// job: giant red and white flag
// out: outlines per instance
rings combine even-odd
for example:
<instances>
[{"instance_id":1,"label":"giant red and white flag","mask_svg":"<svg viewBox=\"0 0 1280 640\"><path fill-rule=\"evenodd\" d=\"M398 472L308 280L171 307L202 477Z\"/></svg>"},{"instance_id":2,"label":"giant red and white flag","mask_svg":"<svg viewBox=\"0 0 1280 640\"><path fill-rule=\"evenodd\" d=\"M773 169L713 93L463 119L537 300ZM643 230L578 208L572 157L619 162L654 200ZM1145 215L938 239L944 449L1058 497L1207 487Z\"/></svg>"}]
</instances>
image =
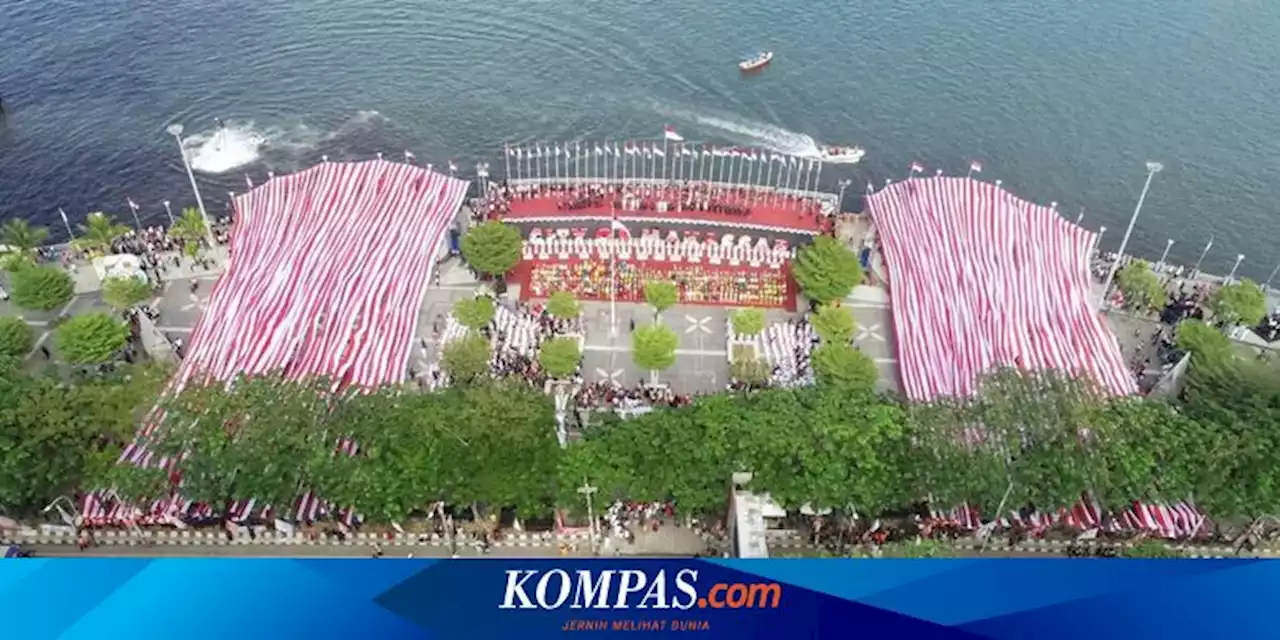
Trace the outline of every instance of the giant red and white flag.
<instances>
[{"instance_id":1,"label":"giant red and white flag","mask_svg":"<svg viewBox=\"0 0 1280 640\"><path fill-rule=\"evenodd\" d=\"M676 131L673 127L668 125L664 127L664 136L665 140L676 142L683 142L685 139L680 135Z\"/></svg>"}]
</instances>

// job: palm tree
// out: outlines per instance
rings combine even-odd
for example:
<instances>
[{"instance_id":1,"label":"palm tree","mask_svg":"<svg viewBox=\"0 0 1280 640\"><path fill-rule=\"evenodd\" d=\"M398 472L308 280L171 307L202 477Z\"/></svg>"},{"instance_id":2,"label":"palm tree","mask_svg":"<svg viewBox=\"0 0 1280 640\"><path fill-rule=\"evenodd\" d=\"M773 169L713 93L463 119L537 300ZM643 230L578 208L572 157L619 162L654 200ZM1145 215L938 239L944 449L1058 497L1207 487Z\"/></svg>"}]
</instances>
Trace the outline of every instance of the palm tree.
<instances>
[{"instance_id":1,"label":"palm tree","mask_svg":"<svg viewBox=\"0 0 1280 640\"><path fill-rule=\"evenodd\" d=\"M37 248L45 242L49 234L46 227L31 227L27 221L19 219L9 219L0 230L0 243L6 246L9 250L25 256L32 256Z\"/></svg>"},{"instance_id":2,"label":"palm tree","mask_svg":"<svg viewBox=\"0 0 1280 640\"><path fill-rule=\"evenodd\" d=\"M87 217L86 224L79 225L80 235L75 242L78 248L85 250L98 250L104 252L109 251L113 240L128 233L129 229L126 225L117 223L110 215L103 212L93 212Z\"/></svg>"},{"instance_id":3,"label":"palm tree","mask_svg":"<svg viewBox=\"0 0 1280 640\"><path fill-rule=\"evenodd\" d=\"M182 239L186 242L187 253L192 256L200 248L200 242L206 237L206 228L203 218L197 208L189 207L183 209L181 217L173 223L169 233Z\"/></svg>"}]
</instances>

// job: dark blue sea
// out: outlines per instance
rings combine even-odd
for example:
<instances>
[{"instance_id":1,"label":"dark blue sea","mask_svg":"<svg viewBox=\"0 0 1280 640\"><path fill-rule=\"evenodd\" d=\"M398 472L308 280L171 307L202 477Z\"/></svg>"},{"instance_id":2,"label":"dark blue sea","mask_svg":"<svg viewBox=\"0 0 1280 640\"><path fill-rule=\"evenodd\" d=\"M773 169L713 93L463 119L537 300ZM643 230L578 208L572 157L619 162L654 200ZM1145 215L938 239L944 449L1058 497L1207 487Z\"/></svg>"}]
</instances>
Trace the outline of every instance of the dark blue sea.
<instances>
[{"instance_id":1,"label":"dark blue sea","mask_svg":"<svg viewBox=\"0 0 1280 640\"><path fill-rule=\"evenodd\" d=\"M1275 183L1280 171L1280 73L1280 4L1261 0L853 0L842 2L619 0L414 0L132 0L0 0L0 92L8 113L0 134L0 217L24 217L46 225L61 239L60 205L74 221L97 209L130 221L126 197L141 204L144 223L164 221L163 200L181 208L194 202L168 124L183 123L209 208L218 212L244 179L306 167L320 158L355 159L412 150L423 163L455 159L466 175L482 160L502 174L502 144L584 139L658 138L667 123L692 140L800 151L815 144L862 145L869 153L862 164L823 170L828 188L845 176L859 184L904 176L911 162L962 174L972 158L984 162L983 179L998 179L1024 198L1058 203L1071 219L1083 208L1087 227L1107 226L1103 247L1115 248L1141 189L1146 158L1163 162L1134 235L1134 249L1155 258L1171 238L1174 258L1191 263L1210 236L1216 237L1205 268L1225 272L1240 252L1247 256L1240 273L1264 280L1279 259ZM772 67L744 78L734 66L740 56L763 48L777 52ZM228 120L232 141L215 152L209 143L215 116Z\"/></svg>"}]
</instances>

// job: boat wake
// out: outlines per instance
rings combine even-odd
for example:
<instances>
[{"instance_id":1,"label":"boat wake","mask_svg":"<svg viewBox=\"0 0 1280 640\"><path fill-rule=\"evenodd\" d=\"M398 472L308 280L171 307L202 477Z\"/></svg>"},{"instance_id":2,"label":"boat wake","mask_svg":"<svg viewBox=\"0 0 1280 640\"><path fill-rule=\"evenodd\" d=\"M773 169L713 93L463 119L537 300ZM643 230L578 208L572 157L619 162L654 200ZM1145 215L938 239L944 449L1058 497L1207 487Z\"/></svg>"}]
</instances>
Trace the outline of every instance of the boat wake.
<instances>
[{"instance_id":1,"label":"boat wake","mask_svg":"<svg viewBox=\"0 0 1280 640\"><path fill-rule=\"evenodd\" d=\"M362 110L329 131L320 131L302 122L284 126L257 126L254 121L226 121L222 127L213 126L184 138L182 144L193 170L205 174L218 175L245 168L255 164L261 164L274 168L278 166L292 166L299 157L310 153L322 146L328 147L338 140L355 135L385 119L378 111Z\"/></svg>"},{"instance_id":2,"label":"boat wake","mask_svg":"<svg viewBox=\"0 0 1280 640\"><path fill-rule=\"evenodd\" d=\"M836 149L818 142L811 136L768 123L740 117L707 115L670 108L658 108L659 112L667 116L688 121L702 128L713 130L729 139L742 144L771 150L779 153L836 164L854 164L861 160L862 155L849 148Z\"/></svg>"}]
</instances>

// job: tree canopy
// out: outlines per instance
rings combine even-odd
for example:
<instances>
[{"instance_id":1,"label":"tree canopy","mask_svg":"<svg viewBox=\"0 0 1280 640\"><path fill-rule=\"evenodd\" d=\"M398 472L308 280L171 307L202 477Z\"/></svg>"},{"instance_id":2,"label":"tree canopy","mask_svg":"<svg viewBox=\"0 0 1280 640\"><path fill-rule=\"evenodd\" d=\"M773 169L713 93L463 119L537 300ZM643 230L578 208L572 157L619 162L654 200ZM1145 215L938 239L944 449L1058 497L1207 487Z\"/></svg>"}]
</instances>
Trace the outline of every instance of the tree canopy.
<instances>
[{"instance_id":1,"label":"tree canopy","mask_svg":"<svg viewBox=\"0 0 1280 640\"><path fill-rule=\"evenodd\" d=\"M869 391L873 390L879 377L879 373L874 361L848 343L828 342L819 346L812 354L812 365L818 381L835 385Z\"/></svg>"},{"instance_id":2,"label":"tree canopy","mask_svg":"<svg viewBox=\"0 0 1280 640\"><path fill-rule=\"evenodd\" d=\"M442 350L440 362L441 367L444 371L453 381L461 383L470 383L478 380L487 374L489 368L490 352L489 342L483 336L474 333L448 343Z\"/></svg>"},{"instance_id":3,"label":"tree canopy","mask_svg":"<svg viewBox=\"0 0 1280 640\"><path fill-rule=\"evenodd\" d=\"M93 251L105 253L111 249L112 243L115 239L128 233L130 227L117 223L111 215L103 212L95 212L88 215L84 224L79 225L80 235L72 242L77 248L87 251Z\"/></svg>"},{"instance_id":4,"label":"tree canopy","mask_svg":"<svg viewBox=\"0 0 1280 640\"><path fill-rule=\"evenodd\" d=\"M120 310L128 309L150 299L154 294L149 284L141 278L127 276L123 277L107 277L103 282L102 295L103 301L115 309Z\"/></svg>"},{"instance_id":5,"label":"tree canopy","mask_svg":"<svg viewBox=\"0 0 1280 640\"><path fill-rule=\"evenodd\" d=\"M676 356L675 352L678 347L678 337L671 329L661 324L640 326L632 333L633 353L633 358L636 365L647 371L655 372L667 369L675 364Z\"/></svg>"},{"instance_id":6,"label":"tree canopy","mask_svg":"<svg viewBox=\"0 0 1280 640\"><path fill-rule=\"evenodd\" d=\"M1200 320L1194 319L1188 319L1179 323L1176 329L1176 343L1179 349L1197 355L1219 357L1227 355L1231 347L1230 341L1220 330Z\"/></svg>"},{"instance_id":7,"label":"tree canopy","mask_svg":"<svg viewBox=\"0 0 1280 640\"><path fill-rule=\"evenodd\" d=\"M15 252L27 258L33 257L37 249L47 241L49 233L47 227L31 226L27 221L20 219L9 219L0 229L0 243Z\"/></svg>"},{"instance_id":8,"label":"tree canopy","mask_svg":"<svg viewBox=\"0 0 1280 640\"><path fill-rule=\"evenodd\" d=\"M478 296L474 298L462 299L455 302L453 309L453 316L465 327L477 331L485 327L492 321L495 314L495 308L493 299L487 296Z\"/></svg>"},{"instance_id":9,"label":"tree canopy","mask_svg":"<svg viewBox=\"0 0 1280 640\"><path fill-rule=\"evenodd\" d=\"M188 243L197 245L206 238L207 231L204 219L199 210L194 207L187 207L182 210L180 217L173 224L170 232Z\"/></svg>"},{"instance_id":10,"label":"tree canopy","mask_svg":"<svg viewBox=\"0 0 1280 640\"><path fill-rule=\"evenodd\" d=\"M580 306L572 293L568 291L556 291L549 296L546 307L549 314L554 317L563 319L578 318L581 312Z\"/></svg>"},{"instance_id":11,"label":"tree canopy","mask_svg":"<svg viewBox=\"0 0 1280 640\"><path fill-rule=\"evenodd\" d=\"M671 281L651 280L644 283L644 296L647 303L655 309L655 317L675 305L679 299L679 293L675 284Z\"/></svg>"},{"instance_id":12,"label":"tree canopy","mask_svg":"<svg viewBox=\"0 0 1280 640\"><path fill-rule=\"evenodd\" d=\"M767 364L759 358L754 348L747 345L735 345L733 349L733 357L729 369L729 374L732 379L752 387L759 387L768 382L771 373Z\"/></svg>"},{"instance_id":13,"label":"tree canopy","mask_svg":"<svg viewBox=\"0 0 1280 640\"><path fill-rule=\"evenodd\" d=\"M565 337L557 337L543 342L540 348L538 357L540 363L548 375L554 378L565 378L573 374L580 363L582 356L577 339Z\"/></svg>"},{"instance_id":14,"label":"tree canopy","mask_svg":"<svg viewBox=\"0 0 1280 640\"><path fill-rule=\"evenodd\" d=\"M501 276L507 273L519 262L521 255L521 236L516 228L497 221L490 221L472 227L462 239L461 247L463 256L470 265L479 272L493 276Z\"/></svg>"},{"instance_id":15,"label":"tree canopy","mask_svg":"<svg viewBox=\"0 0 1280 640\"><path fill-rule=\"evenodd\" d=\"M1158 310L1164 306L1167 301L1167 294L1157 275L1153 272L1147 262L1140 260L1134 260L1117 271L1115 282L1118 289L1122 292L1126 305L1134 309L1144 311Z\"/></svg>"},{"instance_id":16,"label":"tree canopy","mask_svg":"<svg viewBox=\"0 0 1280 640\"><path fill-rule=\"evenodd\" d=\"M863 271L857 255L838 239L830 236L822 235L816 238L812 244L800 249L793 267L795 277L806 297L820 303L826 303L843 299L850 295L854 287L862 283Z\"/></svg>"},{"instance_id":17,"label":"tree canopy","mask_svg":"<svg viewBox=\"0 0 1280 640\"><path fill-rule=\"evenodd\" d=\"M1214 315L1214 320L1223 322L1229 325L1257 326L1266 315L1267 307L1265 292L1251 280L1245 279L1238 282L1222 286L1215 291L1207 302Z\"/></svg>"},{"instance_id":18,"label":"tree canopy","mask_svg":"<svg viewBox=\"0 0 1280 640\"><path fill-rule=\"evenodd\" d=\"M34 333L30 325L18 318L5 316L0 318L0 358L21 358L28 354L33 348L35 339Z\"/></svg>"},{"instance_id":19,"label":"tree canopy","mask_svg":"<svg viewBox=\"0 0 1280 640\"><path fill-rule=\"evenodd\" d=\"M824 342L842 344L848 344L852 341L856 326L855 320L850 310L836 303L830 303L822 305L811 319L813 329Z\"/></svg>"},{"instance_id":20,"label":"tree canopy","mask_svg":"<svg viewBox=\"0 0 1280 640\"><path fill-rule=\"evenodd\" d=\"M40 311L51 311L61 308L69 302L74 294L74 284L69 274L60 267L52 265L23 267L11 275L11 298L16 305L25 309Z\"/></svg>"},{"instance_id":21,"label":"tree canopy","mask_svg":"<svg viewBox=\"0 0 1280 640\"><path fill-rule=\"evenodd\" d=\"M734 310L731 314L730 319L734 333L743 336L752 336L760 334L764 330L765 324L765 317L763 311L757 308L746 308Z\"/></svg>"},{"instance_id":22,"label":"tree canopy","mask_svg":"<svg viewBox=\"0 0 1280 640\"><path fill-rule=\"evenodd\" d=\"M59 356L68 362L78 364L96 364L108 362L114 359L127 344L130 333L129 327L112 316L102 313L92 312L75 315L58 326L54 334Z\"/></svg>"}]
</instances>

